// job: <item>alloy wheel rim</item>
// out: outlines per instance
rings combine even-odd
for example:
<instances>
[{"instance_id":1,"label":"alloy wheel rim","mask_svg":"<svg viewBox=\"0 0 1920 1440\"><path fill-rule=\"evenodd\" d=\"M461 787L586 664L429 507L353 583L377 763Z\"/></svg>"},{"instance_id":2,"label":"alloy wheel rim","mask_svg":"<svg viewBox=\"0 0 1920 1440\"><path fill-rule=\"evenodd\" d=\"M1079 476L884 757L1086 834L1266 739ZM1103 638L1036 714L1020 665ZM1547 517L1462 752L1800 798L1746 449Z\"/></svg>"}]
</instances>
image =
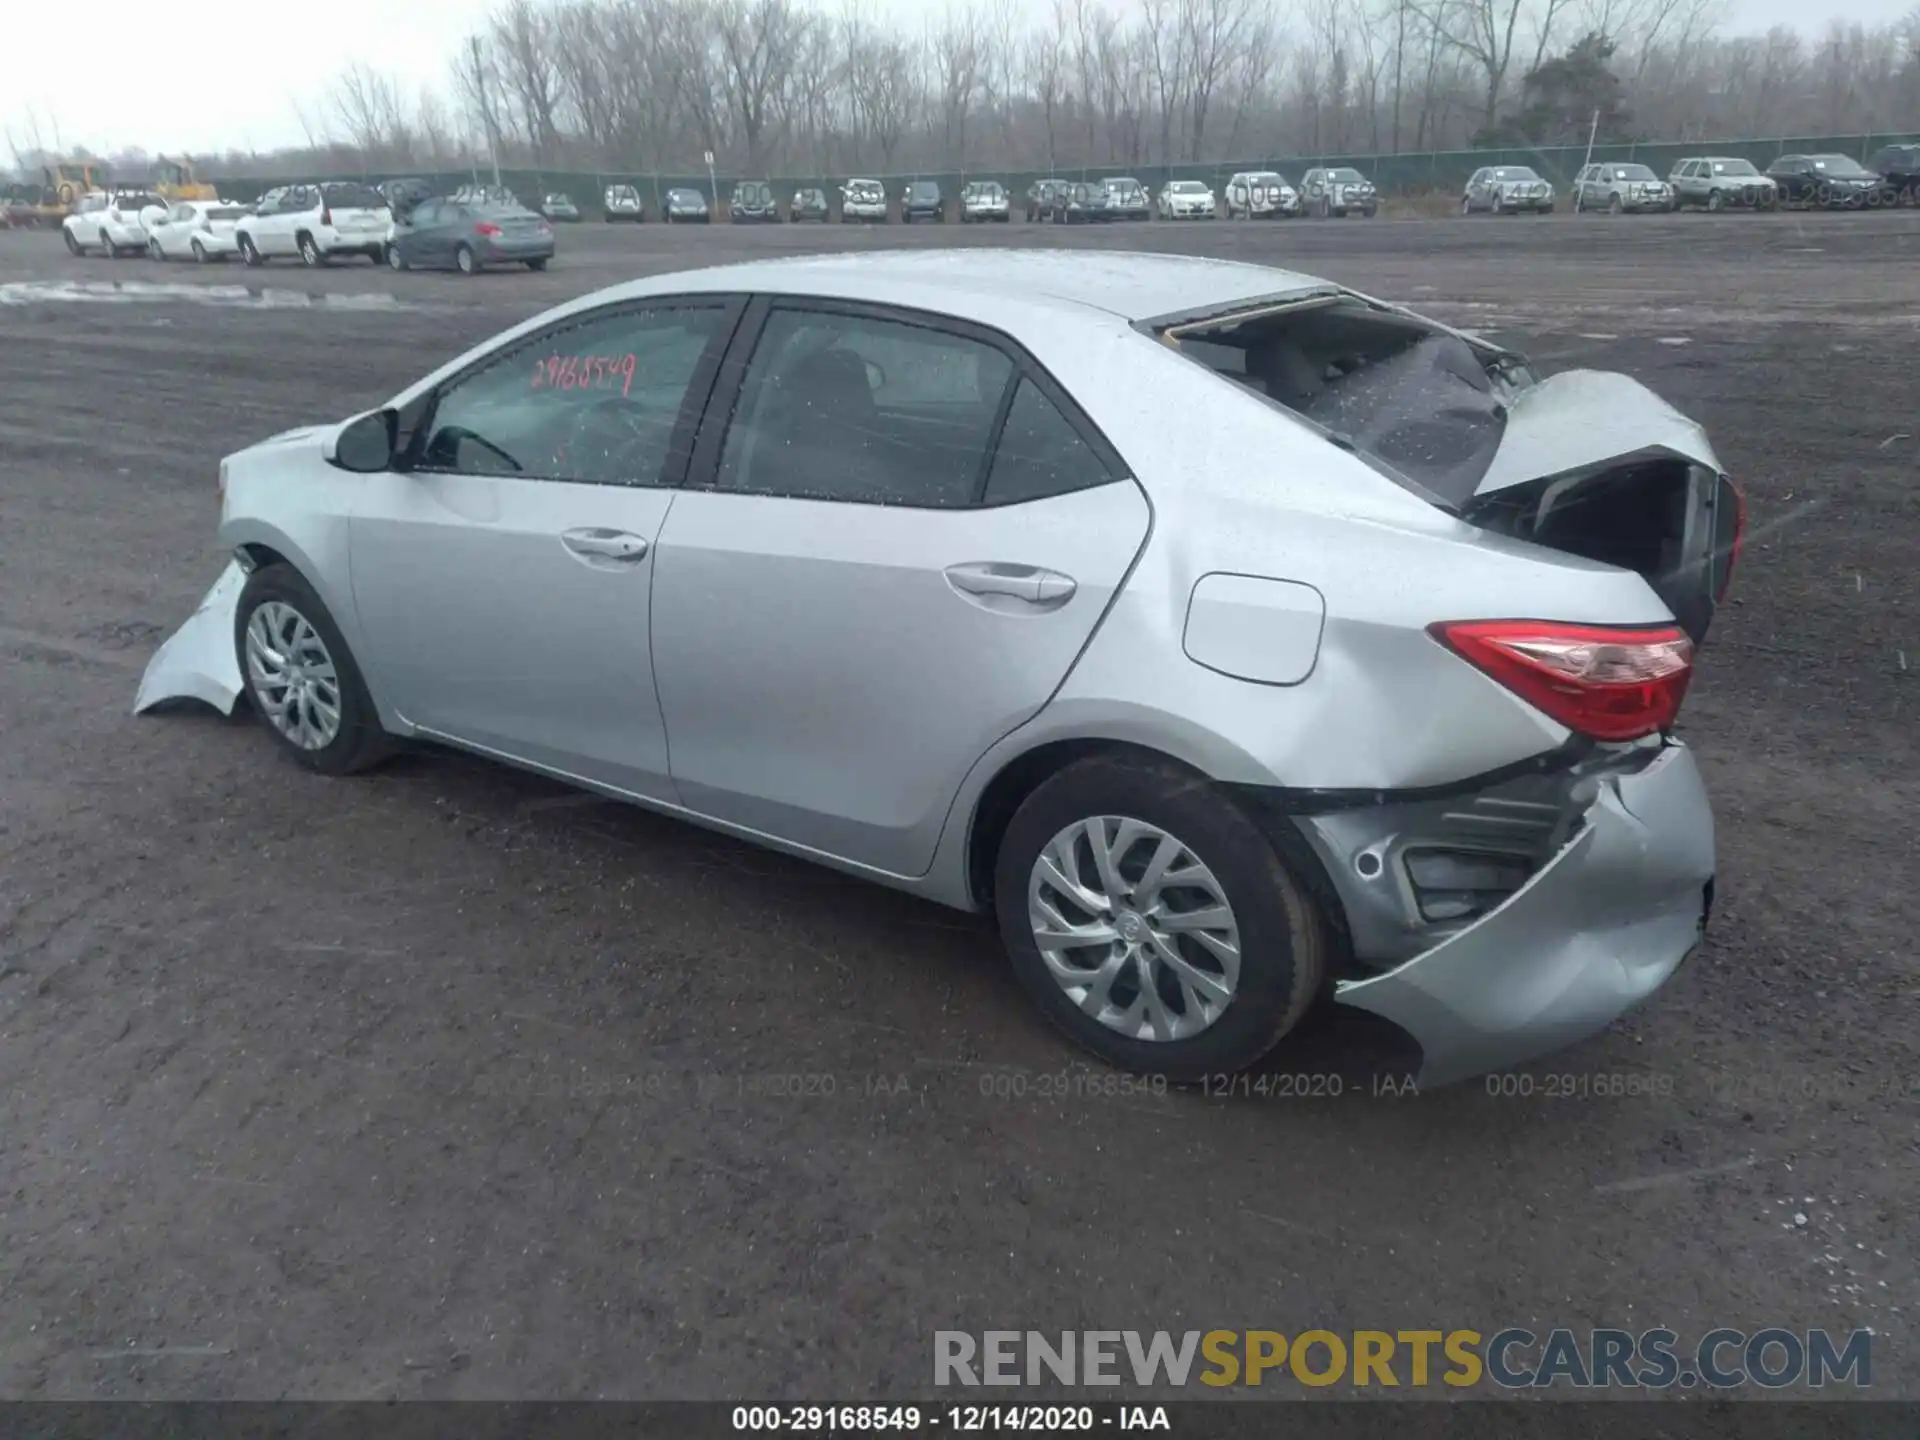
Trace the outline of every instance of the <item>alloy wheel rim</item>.
<instances>
[{"instance_id":1,"label":"alloy wheel rim","mask_svg":"<svg viewBox=\"0 0 1920 1440\"><path fill-rule=\"evenodd\" d=\"M281 601L267 601L255 608L246 627L245 652L251 688L269 722L284 737L303 750L318 751L330 744L340 733L342 706L337 670L326 645L311 623L292 606Z\"/></svg>"},{"instance_id":2,"label":"alloy wheel rim","mask_svg":"<svg viewBox=\"0 0 1920 1440\"><path fill-rule=\"evenodd\" d=\"M1046 971L1076 1007L1103 1026L1131 1039L1163 1043L1188 1039L1212 1027L1230 1007L1238 989L1242 958L1237 920L1221 883L1206 864L1173 834L1146 822L1123 816L1095 816L1060 829L1036 859L1028 880L1029 923Z\"/></svg>"}]
</instances>

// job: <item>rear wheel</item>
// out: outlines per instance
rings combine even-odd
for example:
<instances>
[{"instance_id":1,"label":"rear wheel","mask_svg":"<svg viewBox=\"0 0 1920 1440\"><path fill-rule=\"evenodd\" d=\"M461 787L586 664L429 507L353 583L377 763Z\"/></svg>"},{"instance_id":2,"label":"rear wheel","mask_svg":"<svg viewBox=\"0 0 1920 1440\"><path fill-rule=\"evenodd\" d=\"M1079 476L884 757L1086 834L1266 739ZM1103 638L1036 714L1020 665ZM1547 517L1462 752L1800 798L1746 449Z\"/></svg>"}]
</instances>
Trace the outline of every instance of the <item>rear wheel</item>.
<instances>
[{"instance_id":1,"label":"rear wheel","mask_svg":"<svg viewBox=\"0 0 1920 1440\"><path fill-rule=\"evenodd\" d=\"M303 234L299 238L298 244L300 256L304 264L310 268L319 268L327 263L327 257L319 248L315 239L310 235Z\"/></svg>"},{"instance_id":2,"label":"rear wheel","mask_svg":"<svg viewBox=\"0 0 1920 1440\"><path fill-rule=\"evenodd\" d=\"M71 228L63 228L63 238L67 249L72 256L80 256L84 254L84 246L77 240Z\"/></svg>"},{"instance_id":3,"label":"rear wheel","mask_svg":"<svg viewBox=\"0 0 1920 1440\"><path fill-rule=\"evenodd\" d=\"M388 244L386 254L386 258L389 268L396 272L401 272L409 269L408 264L398 244Z\"/></svg>"},{"instance_id":4,"label":"rear wheel","mask_svg":"<svg viewBox=\"0 0 1920 1440\"><path fill-rule=\"evenodd\" d=\"M1608 211L1610 215L1617 216L1624 212L1624 204L1620 195L1615 194L1609 198Z\"/></svg>"},{"instance_id":5,"label":"rear wheel","mask_svg":"<svg viewBox=\"0 0 1920 1440\"><path fill-rule=\"evenodd\" d=\"M282 563L263 567L250 575L236 607L234 642L246 694L283 751L304 767L324 774L345 775L370 768L389 757L398 746L383 730L356 663L328 610L306 579L290 566Z\"/></svg>"},{"instance_id":6,"label":"rear wheel","mask_svg":"<svg viewBox=\"0 0 1920 1440\"><path fill-rule=\"evenodd\" d=\"M244 234L239 237L239 245L244 263L251 267L257 267L265 264L265 258L259 251L252 237Z\"/></svg>"},{"instance_id":7,"label":"rear wheel","mask_svg":"<svg viewBox=\"0 0 1920 1440\"><path fill-rule=\"evenodd\" d=\"M527 260L526 265L530 271L541 272L546 270L549 258L541 257Z\"/></svg>"},{"instance_id":8,"label":"rear wheel","mask_svg":"<svg viewBox=\"0 0 1920 1440\"><path fill-rule=\"evenodd\" d=\"M197 239L191 242L191 250L194 261L198 264L205 264L209 262L210 257L203 244Z\"/></svg>"},{"instance_id":9,"label":"rear wheel","mask_svg":"<svg viewBox=\"0 0 1920 1440\"><path fill-rule=\"evenodd\" d=\"M148 258L155 261L165 261L165 256L163 250L157 237L150 237L146 246Z\"/></svg>"},{"instance_id":10,"label":"rear wheel","mask_svg":"<svg viewBox=\"0 0 1920 1440\"><path fill-rule=\"evenodd\" d=\"M1095 757L1065 768L1034 791L1012 819L996 860L995 904L1002 937L1020 982L1050 1021L1082 1046L1117 1067L1186 1081L1245 1068L1264 1056L1307 1010L1324 976L1325 929L1306 892L1256 825L1219 791L1170 762L1130 757Z\"/></svg>"},{"instance_id":11,"label":"rear wheel","mask_svg":"<svg viewBox=\"0 0 1920 1440\"><path fill-rule=\"evenodd\" d=\"M99 242L106 257L115 260L122 258L122 252L114 244L106 230L101 230L98 236Z\"/></svg>"}]
</instances>

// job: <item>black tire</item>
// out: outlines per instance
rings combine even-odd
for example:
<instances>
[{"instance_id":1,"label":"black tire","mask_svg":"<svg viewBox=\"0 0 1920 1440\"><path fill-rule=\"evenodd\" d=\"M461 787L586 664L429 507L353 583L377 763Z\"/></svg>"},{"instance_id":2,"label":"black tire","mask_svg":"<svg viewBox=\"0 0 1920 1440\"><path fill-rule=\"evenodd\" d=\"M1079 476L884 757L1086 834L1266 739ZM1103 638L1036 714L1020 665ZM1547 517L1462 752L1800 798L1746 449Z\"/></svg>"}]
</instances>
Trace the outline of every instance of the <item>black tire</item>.
<instances>
[{"instance_id":1,"label":"black tire","mask_svg":"<svg viewBox=\"0 0 1920 1440\"><path fill-rule=\"evenodd\" d=\"M247 580L237 604L233 641L247 699L280 749L303 767L321 774L341 776L370 769L395 754L399 743L383 730L359 669L329 611L306 579L289 564L277 563L257 569ZM333 663L340 709L340 726L330 742L319 749L304 749L284 734L267 718L267 704L256 685L247 654L247 629L257 609L271 600L289 606L319 634Z\"/></svg>"},{"instance_id":2,"label":"black tire","mask_svg":"<svg viewBox=\"0 0 1920 1440\"><path fill-rule=\"evenodd\" d=\"M319 248L312 235L303 234L298 237L297 243L301 261L309 268L320 268L328 264L328 258Z\"/></svg>"},{"instance_id":3,"label":"black tire","mask_svg":"<svg viewBox=\"0 0 1920 1440\"><path fill-rule=\"evenodd\" d=\"M191 242L192 255L196 264L208 264L211 257L201 242L196 239Z\"/></svg>"},{"instance_id":4,"label":"black tire","mask_svg":"<svg viewBox=\"0 0 1920 1440\"><path fill-rule=\"evenodd\" d=\"M396 272L405 272L409 267L408 262L398 244L390 244L386 251L386 261L390 269Z\"/></svg>"},{"instance_id":5,"label":"black tire","mask_svg":"<svg viewBox=\"0 0 1920 1440\"><path fill-rule=\"evenodd\" d=\"M147 258L157 262L164 262L166 257L157 238L149 237L146 248Z\"/></svg>"},{"instance_id":6,"label":"black tire","mask_svg":"<svg viewBox=\"0 0 1920 1440\"><path fill-rule=\"evenodd\" d=\"M1082 1047L1119 1068L1185 1082L1245 1069L1265 1056L1306 1012L1319 990L1325 972L1326 930L1318 911L1265 834L1219 790L1172 763L1134 756L1098 756L1071 765L1041 784L1016 812L1001 843L995 870L995 899L999 928L1017 978L1050 1022ZM1035 943L1028 917L1028 878L1043 849L1068 825L1096 816L1127 816L1155 826L1176 838L1212 870L1231 905L1240 935L1241 968L1235 996L1212 1025L1185 1039L1157 1043L1124 1036L1084 1013L1053 978Z\"/></svg>"},{"instance_id":7,"label":"black tire","mask_svg":"<svg viewBox=\"0 0 1920 1440\"><path fill-rule=\"evenodd\" d=\"M1616 193L1610 197L1608 205L1608 213L1613 216L1620 216L1624 211L1624 203L1620 195Z\"/></svg>"},{"instance_id":8,"label":"black tire","mask_svg":"<svg viewBox=\"0 0 1920 1440\"><path fill-rule=\"evenodd\" d=\"M541 272L546 270L548 263L548 257L541 257L527 260L526 265L530 271Z\"/></svg>"},{"instance_id":9,"label":"black tire","mask_svg":"<svg viewBox=\"0 0 1920 1440\"><path fill-rule=\"evenodd\" d=\"M103 229L99 234L99 240L106 258L117 260L123 258L122 253L112 242L107 232Z\"/></svg>"},{"instance_id":10,"label":"black tire","mask_svg":"<svg viewBox=\"0 0 1920 1440\"><path fill-rule=\"evenodd\" d=\"M78 257L84 255L84 246L75 237L72 229L63 226L63 238L70 255Z\"/></svg>"},{"instance_id":11,"label":"black tire","mask_svg":"<svg viewBox=\"0 0 1920 1440\"><path fill-rule=\"evenodd\" d=\"M242 235L239 240L239 244L244 264L250 267L258 267L264 265L266 258L258 250L250 235Z\"/></svg>"},{"instance_id":12,"label":"black tire","mask_svg":"<svg viewBox=\"0 0 1920 1440\"><path fill-rule=\"evenodd\" d=\"M462 243L457 248L455 254L455 267L462 274L471 276L479 273L481 266L473 250L469 245Z\"/></svg>"}]
</instances>

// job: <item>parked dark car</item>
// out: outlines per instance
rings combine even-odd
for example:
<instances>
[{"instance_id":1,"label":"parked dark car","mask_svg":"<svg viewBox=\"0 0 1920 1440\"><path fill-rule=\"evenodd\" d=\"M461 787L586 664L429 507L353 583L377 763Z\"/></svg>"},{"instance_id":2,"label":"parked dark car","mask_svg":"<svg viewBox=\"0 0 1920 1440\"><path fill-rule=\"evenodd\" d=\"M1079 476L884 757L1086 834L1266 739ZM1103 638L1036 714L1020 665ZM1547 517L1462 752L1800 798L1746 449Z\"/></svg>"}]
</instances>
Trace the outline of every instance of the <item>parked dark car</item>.
<instances>
[{"instance_id":1,"label":"parked dark car","mask_svg":"<svg viewBox=\"0 0 1920 1440\"><path fill-rule=\"evenodd\" d=\"M1107 218L1118 221L1149 221L1152 217L1152 208L1145 189L1138 180L1131 177L1110 177L1101 182L1107 198Z\"/></svg>"},{"instance_id":2,"label":"parked dark car","mask_svg":"<svg viewBox=\"0 0 1920 1440\"><path fill-rule=\"evenodd\" d=\"M1070 183L1062 179L1049 178L1033 181L1025 191L1024 206L1025 220L1030 223L1051 220L1058 199Z\"/></svg>"},{"instance_id":3,"label":"parked dark car","mask_svg":"<svg viewBox=\"0 0 1920 1440\"><path fill-rule=\"evenodd\" d=\"M810 187L800 189L795 192L789 207L790 219L795 222L811 222L826 223L830 218L830 209L827 195L823 189Z\"/></svg>"},{"instance_id":4,"label":"parked dark car","mask_svg":"<svg viewBox=\"0 0 1920 1440\"><path fill-rule=\"evenodd\" d=\"M1873 156L1867 167L1882 177L1883 185L1891 190L1893 202L1903 204L1920 204L1920 144L1906 143L1885 146Z\"/></svg>"},{"instance_id":5,"label":"parked dark car","mask_svg":"<svg viewBox=\"0 0 1920 1440\"><path fill-rule=\"evenodd\" d=\"M910 183L905 190L901 204L903 223L913 223L917 220L930 220L943 223L946 217L944 199L938 183L928 180L917 180Z\"/></svg>"},{"instance_id":6,"label":"parked dark car","mask_svg":"<svg viewBox=\"0 0 1920 1440\"><path fill-rule=\"evenodd\" d=\"M663 220L668 224L685 223L710 224L710 211L706 197L700 191L689 188L674 188L667 192L662 205Z\"/></svg>"},{"instance_id":7,"label":"parked dark car","mask_svg":"<svg viewBox=\"0 0 1920 1440\"><path fill-rule=\"evenodd\" d=\"M1084 182L1073 182L1057 193L1052 215L1055 224L1105 223L1109 218L1107 190L1099 184Z\"/></svg>"},{"instance_id":8,"label":"parked dark car","mask_svg":"<svg viewBox=\"0 0 1920 1440\"><path fill-rule=\"evenodd\" d=\"M1860 209L1881 204L1881 177L1850 157L1837 154L1783 155L1770 166L1767 173L1779 187L1781 203L1791 206L1843 209Z\"/></svg>"},{"instance_id":9,"label":"parked dark car","mask_svg":"<svg viewBox=\"0 0 1920 1440\"><path fill-rule=\"evenodd\" d=\"M395 270L451 268L470 275L493 265L522 264L534 271L544 270L555 252L555 233L547 220L522 206L471 204L449 198L422 200L403 218L395 219L386 252L389 265Z\"/></svg>"},{"instance_id":10,"label":"parked dark car","mask_svg":"<svg viewBox=\"0 0 1920 1440\"><path fill-rule=\"evenodd\" d=\"M781 219L780 208L768 181L747 181L736 184L728 203L728 218L730 223L779 223Z\"/></svg>"}]
</instances>

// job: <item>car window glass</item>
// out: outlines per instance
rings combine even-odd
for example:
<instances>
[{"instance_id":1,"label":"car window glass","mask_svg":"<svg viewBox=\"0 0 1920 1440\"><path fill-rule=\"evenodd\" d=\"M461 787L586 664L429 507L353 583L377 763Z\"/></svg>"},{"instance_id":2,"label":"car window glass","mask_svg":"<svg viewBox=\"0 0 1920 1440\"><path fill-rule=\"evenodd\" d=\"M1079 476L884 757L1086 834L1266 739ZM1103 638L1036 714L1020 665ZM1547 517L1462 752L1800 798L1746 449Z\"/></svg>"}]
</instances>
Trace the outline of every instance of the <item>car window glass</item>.
<instances>
[{"instance_id":1,"label":"car window glass","mask_svg":"<svg viewBox=\"0 0 1920 1440\"><path fill-rule=\"evenodd\" d=\"M939 330L894 321L792 309L774 309L756 348L723 447L718 483L722 489L854 502L950 508L971 505L983 467L994 420L1013 366L1007 356L991 346Z\"/></svg>"},{"instance_id":2,"label":"car window glass","mask_svg":"<svg viewBox=\"0 0 1920 1440\"><path fill-rule=\"evenodd\" d=\"M699 362L723 322L726 310L717 305L621 313L546 334L458 381L438 399L420 461L423 468L466 474L548 478L606 484L653 485L661 484L679 411Z\"/></svg>"},{"instance_id":3,"label":"car window glass","mask_svg":"<svg viewBox=\"0 0 1920 1440\"><path fill-rule=\"evenodd\" d=\"M1021 379L994 455L985 494L987 505L1013 504L1060 495L1108 482L1114 478L1068 420L1031 380Z\"/></svg>"}]
</instances>

